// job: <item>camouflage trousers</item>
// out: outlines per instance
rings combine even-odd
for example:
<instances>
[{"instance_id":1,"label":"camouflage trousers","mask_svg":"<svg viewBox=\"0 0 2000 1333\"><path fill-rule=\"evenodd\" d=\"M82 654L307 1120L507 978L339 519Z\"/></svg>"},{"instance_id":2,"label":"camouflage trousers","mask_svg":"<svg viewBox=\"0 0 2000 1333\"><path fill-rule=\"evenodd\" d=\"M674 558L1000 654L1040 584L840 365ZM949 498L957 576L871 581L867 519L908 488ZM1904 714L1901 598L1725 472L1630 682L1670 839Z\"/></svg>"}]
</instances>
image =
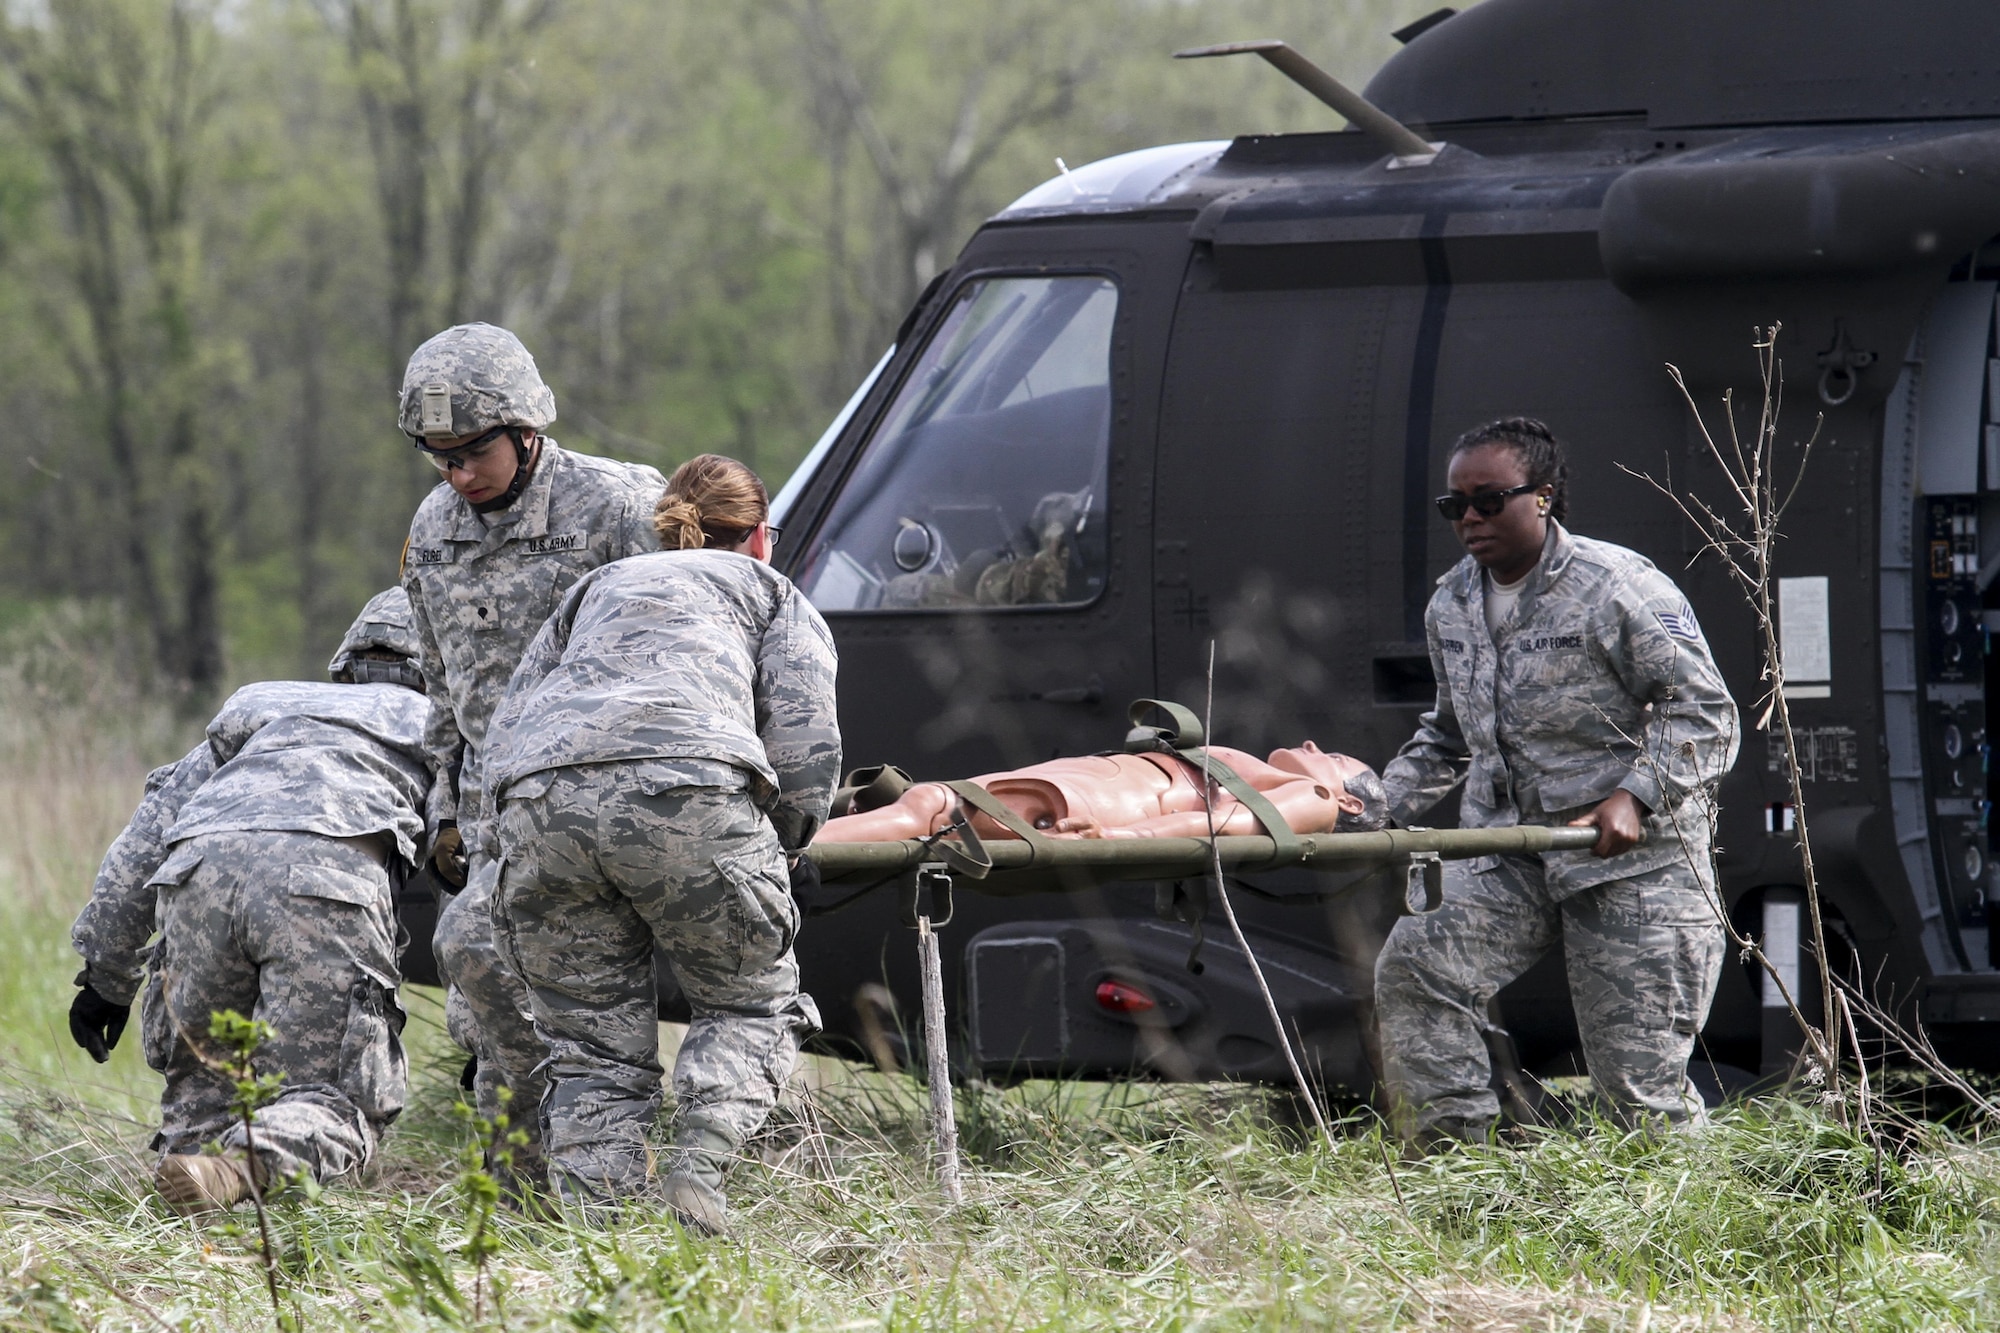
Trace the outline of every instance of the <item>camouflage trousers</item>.
<instances>
[{"instance_id":1,"label":"camouflage trousers","mask_svg":"<svg viewBox=\"0 0 2000 1333\"><path fill-rule=\"evenodd\" d=\"M259 1074L283 1073L281 1093L254 1117L254 1143L267 1180L306 1171L320 1183L358 1171L372 1158L383 1130L403 1109L407 1082L389 878L381 863L355 842L300 833L232 832L201 835L178 844L152 882L158 893L160 930L140 1011L146 1063L166 1076L161 1130L153 1146L167 1153L195 1152L208 1143L241 1150L246 1133L228 1110L234 1084L211 1064L222 1056L208 1035L210 1013L228 1009L270 1024L274 1034L254 1058Z\"/></svg>"},{"instance_id":2,"label":"camouflage trousers","mask_svg":"<svg viewBox=\"0 0 2000 1333\"><path fill-rule=\"evenodd\" d=\"M548 1051L534 1030L524 983L496 946L493 907L500 864L469 846L467 885L444 905L432 940L441 975L447 983L447 1027L455 1042L476 1056L475 1103L480 1116L490 1119L501 1111L500 1088L510 1089L509 1118L513 1128L527 1131L532 1144L517 1153L532 1174L538 1154L538 1126L533 1111L545 1090L541 1068Z\"/></svg>"},{"instance_id":3,"label":"camouflage trousers","mask_svg":"<svg viewBox=\"0 0 2000 1333\"><path fill-rule=\"evenodd\" d=\"M500 928L529 987L535 1022L550 1051L542 1127L552 1183L569 1200L601 1203L644 1193L655 1172L646 1138L662 1103L653 954L657 943L667 956L694 1015L673 1070L678 1144L720 1139L732 1152L764 1123L795 1065L801 1040L818 1029L818 1010L800 989L792 947L799 921L776 832L746 791L676 785L673 770L662 764L623 762L556 769L513 784L502 807L499 828L505 861L498 904Z\"/></svg>"},{"instance_id":4,"label":"camouflage trousers","mask_svg":"<svg viewBox=\"0 0 2000 1333\"><path fill-rule=\"evenodd\" d=\"M1503 857L1492 870L1447 863L1443 904L1434 912L1397 921L1376 964L1375 1001L1386 1087L1406 1130L1442 1129L1479 1135L1499 1114L1485 1038L1488 1001L1561 941L1585 1059L1596 1096L1624 1123L1704 1121L1705 1105L1685 1073L1694 1040L1710 1008L1725 952L1724 933L1708 894L1685 865L1674 865L1587 888L1559 900L1551 894L1538 859Z\"/></svg>"}]
</instances>

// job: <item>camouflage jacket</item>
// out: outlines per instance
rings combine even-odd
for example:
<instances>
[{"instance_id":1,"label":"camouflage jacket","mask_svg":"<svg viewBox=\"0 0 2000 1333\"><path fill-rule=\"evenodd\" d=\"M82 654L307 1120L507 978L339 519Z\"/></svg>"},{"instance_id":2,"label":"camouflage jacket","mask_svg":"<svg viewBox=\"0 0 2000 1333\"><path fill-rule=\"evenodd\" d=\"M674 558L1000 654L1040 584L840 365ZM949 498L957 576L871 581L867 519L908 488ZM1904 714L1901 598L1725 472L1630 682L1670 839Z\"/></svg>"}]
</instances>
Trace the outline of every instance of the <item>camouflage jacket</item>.
<instances>
[{"instance_id":1,"label":"camouflage jacket","mask_svg":"<svg viewBox=\"0 0 2000 1333\"><path fill-rule=\"evenodd\" d=\"M1547 546L1511 614L1491 633L1486 626L1482 569L1469 555L1440 579L1425 616L1429 653L1439 686L1436 704L1383 773L1392 816L1400 823L1418 818L1462 780L1466 783L1459 817L1466 828L1568 822L1623 787L1647 808L1646 844L1602 861L1585 852L1551 854L1543 859L1562 893L1684 861L1689 851L1705 857L1711 833L1702 804L1686 798L1718 781L1734 762L1738 747L1738 714L1690 607L1674 583L1639 554L1613 544L1577 537L1552 522Z\"/></svg>"},{"instance_id":2,"label":"camouflage jacket","mask_svg":"<svg viewBox=\"0 0 2000 1333\"><path fill-rule=\"evenodd\" d=\"M81 979L114 1003L129 1003L140 982L146 942L155 929L155 889L151 882L174 844L202 834L226 831L290 831L345 838L387 833L404 860L414 860L423 830L421 806L432 781L422 740L428 707L425 697L401 686L268 682L247 686L233 694L209 726L205 740L180 760L150 773L139 807L103 859L88 903L73 926L71 941L86 963Z\"/></svg>"},{"instance_id":3,"label":"camouflage jacket","mask_svg":"<svg viewBox=\"0 0 2000 1333\"><path fill-rule=\"evenodd\" d=\"M835 706L836 653L825 621L790 581L764 563L731 551L674 551L636 557L586 576L571 592L532 645L514 677L490 738L488 768L496 794L532 775L555 767L639 759L708 761L738 770L789 851L806 845L827 817L842 755Z\"/></svg>"},{"instance_id":4,"label":"camouflage jacket","mask_svg":"<svg viewBox=\"0 0 2000 1333\"><path fill-rule=\"evenodd\" d=\"M544 436L534 476L513 506L483 517L446 484L436 486L413 519L401 581L410 596L432 710L426 738L436 776L428 807L431 827L446 819L476 826L483 810L477 760L492 714L527 646L560 599L584 573L613 561L658 548L651 515L666 482L656 468L568 452Z\"/></svg>"}]
</instances>

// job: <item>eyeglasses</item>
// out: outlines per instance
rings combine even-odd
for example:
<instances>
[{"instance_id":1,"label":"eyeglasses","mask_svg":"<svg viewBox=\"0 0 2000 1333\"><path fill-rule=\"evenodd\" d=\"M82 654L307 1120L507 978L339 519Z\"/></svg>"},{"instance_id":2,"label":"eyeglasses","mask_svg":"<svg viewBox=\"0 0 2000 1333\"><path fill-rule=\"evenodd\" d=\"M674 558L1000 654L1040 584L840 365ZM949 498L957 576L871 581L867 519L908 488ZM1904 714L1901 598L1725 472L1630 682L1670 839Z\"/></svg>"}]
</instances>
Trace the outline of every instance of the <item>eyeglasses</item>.
<instances>
[{"instance_id":1,"label":"eyeglasses","mask_svg":"<svg viewBox=\"0 0 2000 1333\"><path fill-rule=\"evenodd\" d=\"M772 548L776 546L783 532L781 527L766 523L768 541Z\"/></svg>"},{"instance_id":2,"label":"eyeglasses","mask_svg":"<svg viewBox=\"0 0 2000 1333\"><path fill-rule=\"evenodd\" d=\"M431 450L419 437L416 441L419 451L438 471L447 475L454 470L467 470L487 457L498 437L512 430L511 425L503 424L491 429L465 445L443 452Z\"/></svg>"},{"instance_id":3,"label":"eyeglasses","mask_svg":"<svg viewBox=\"0 0 2000 1333\"><path fill-rule=\"evenodd\" d=\"M1498 517L1510 498L1539 490L1542 483L1528 483L1508 490L1483 492L1472 495L1448 494L1436 497L1434 502L1442 516L1450 522L1461 521L1469 508L1486 518Z\"/></svg>"}]
</instances>

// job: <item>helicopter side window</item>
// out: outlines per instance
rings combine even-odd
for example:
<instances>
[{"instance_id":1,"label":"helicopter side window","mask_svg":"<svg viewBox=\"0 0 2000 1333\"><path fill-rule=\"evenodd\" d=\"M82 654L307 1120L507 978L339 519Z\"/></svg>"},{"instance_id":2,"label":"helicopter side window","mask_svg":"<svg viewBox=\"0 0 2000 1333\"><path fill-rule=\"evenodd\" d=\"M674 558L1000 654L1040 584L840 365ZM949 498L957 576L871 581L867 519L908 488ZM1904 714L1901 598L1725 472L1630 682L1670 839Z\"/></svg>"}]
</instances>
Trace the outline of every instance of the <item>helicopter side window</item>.
<instances>
[{"instance_id":1,"label":"helicopter side window","mask_svg":"<svg viewBox=\"0 0 2000 1333\"><path fill-rule=\"evenodd\" d=\"M1092 601L1103 590L1108 562L1105 521L1110 411L1110 347L1117 302L1116 284L1103 276L988 278L964 286L867 445L801 566L800 584L821 611L898 611L971 607L1074 606Z\"/></svg>"}]
</instances>

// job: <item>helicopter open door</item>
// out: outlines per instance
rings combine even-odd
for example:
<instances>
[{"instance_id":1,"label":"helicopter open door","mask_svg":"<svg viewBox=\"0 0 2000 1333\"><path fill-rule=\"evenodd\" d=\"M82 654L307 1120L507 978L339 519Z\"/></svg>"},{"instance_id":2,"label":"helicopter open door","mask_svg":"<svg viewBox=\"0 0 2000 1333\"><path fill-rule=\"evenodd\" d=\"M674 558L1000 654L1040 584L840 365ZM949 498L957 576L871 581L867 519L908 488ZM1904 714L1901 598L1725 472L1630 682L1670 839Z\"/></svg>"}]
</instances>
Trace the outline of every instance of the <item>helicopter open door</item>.
<instances>
[{"instance_id":1,"label":"helicopter open door","mask_svg":"<svg viewBox=\"0 0 2000 1333\"><path fill-rule=\"evenodd\" d=\"M1989 836L1993 798L1987 700L1996 680L1989 619L2000 598L2000 426L2000 400L1992 393L1996 283L1966 280L1949 284L1937 295L1913 340L1885 412L1882 500L1882 636L1885 744L1888 750L1893 817L1904 866L1923 920L1921 943L1933 970L1943 974L1992 968L1994 939L1988 928L1988 901L1996 889Z\"/></svg>"}]
</instances>

